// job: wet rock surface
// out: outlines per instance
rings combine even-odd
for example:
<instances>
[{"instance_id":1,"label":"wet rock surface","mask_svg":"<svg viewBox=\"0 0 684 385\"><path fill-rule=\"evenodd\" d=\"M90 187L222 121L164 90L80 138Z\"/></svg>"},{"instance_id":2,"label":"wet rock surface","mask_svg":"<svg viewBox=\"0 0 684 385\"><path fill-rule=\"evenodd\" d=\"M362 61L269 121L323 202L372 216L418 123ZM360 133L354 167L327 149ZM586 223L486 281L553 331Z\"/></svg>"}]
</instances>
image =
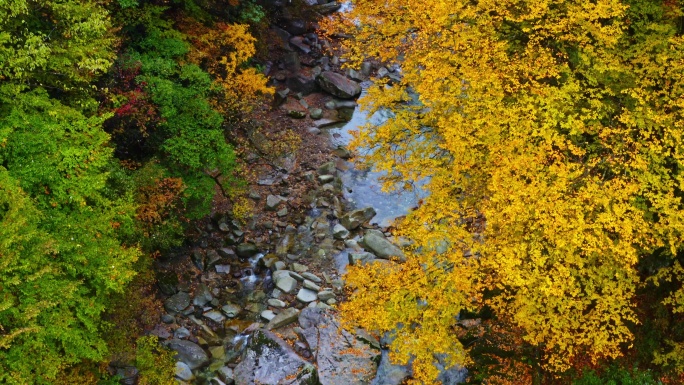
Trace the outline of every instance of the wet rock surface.
<instances>
[{"instance_id":1,"label":"wet rock surface","mask_svg":"<svg viewBox=\"0 0 684 385\"><path fill-rule=\"evenodd\" d=\"M340 327L338 320L332 313L322 309L306 308L301 312L299 322L302 328L301 332L314 356L318 370L319 381L323 385L337 385L342 384L357 385L368 384L375 376L377 369L376 360L380 354L380 351Z\"/></svg>"},{"instance_id":2,"label":"wet rock surface","mask_svg":"<svg viewBox=\"0 0 684 385\"><path fill-rule=\"evenodd\" d=\"M242 359L233 372L234 380L236 385L270 384L279 385L294 384L303 385L314 385L318 384L315 367L301 357L282 339L273 333L265 330L259 330L254 333Z\"/></svg>"}]
</instances>

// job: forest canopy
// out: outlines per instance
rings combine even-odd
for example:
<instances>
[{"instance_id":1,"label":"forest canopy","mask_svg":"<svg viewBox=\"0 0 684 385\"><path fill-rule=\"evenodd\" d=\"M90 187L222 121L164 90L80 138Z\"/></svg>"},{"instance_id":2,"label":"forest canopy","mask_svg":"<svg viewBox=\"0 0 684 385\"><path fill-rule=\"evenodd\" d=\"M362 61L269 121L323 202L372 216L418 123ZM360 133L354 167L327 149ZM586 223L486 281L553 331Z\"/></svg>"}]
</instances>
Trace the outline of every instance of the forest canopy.
<instances>
[{"instance_id":1,"label":"forest canopy","mask_svg":"<svg viewBox=\"0 0 684 385\"><path fill-rule=\"evenodd\" d=\"M354 37L343 42L352 67L367 59L400 66L403 79L378 78L362 100L366 110L392 112L386 123L362 128L355 141L367 164L386 172L387 189L423 180L430 195L400 224L401 233L412 241L408 263L353 268L347 277L352 299L341 306L350 323L395 335L391 356L403 364L413 359L415 377L431 383L439 373L435 363L466 364L474 357L469 354L490 337L486 334L465 345L462 319L485 313L494 315L481 328L520 335L520 342L546 373L563 373L589 358L593 364L633 353L634 344L643 342L646 327L657 342L639 352L649 364L656 363L677 371L682 369L682 334L678 326L665 333L662 325L675 326L677 314L684 311L681 254L684 213L682 205L684 51L682 5L678 2L622 1L393 1L355 0L348 14L327 25L328 30ZM655 328L648 318L658 308L662 324Z\"/></svg>"}]
</instances>

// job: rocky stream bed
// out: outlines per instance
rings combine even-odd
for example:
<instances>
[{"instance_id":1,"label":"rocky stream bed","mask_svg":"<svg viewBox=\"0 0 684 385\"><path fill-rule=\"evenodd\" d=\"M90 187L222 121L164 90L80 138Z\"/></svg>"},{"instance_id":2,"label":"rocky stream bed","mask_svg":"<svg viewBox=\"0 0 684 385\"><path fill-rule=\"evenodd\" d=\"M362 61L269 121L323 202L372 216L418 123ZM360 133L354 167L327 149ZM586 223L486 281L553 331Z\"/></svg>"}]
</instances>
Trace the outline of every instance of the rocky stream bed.
<instances>
[{"instance_id":1,"label":"rocky stream bed","mask_svg":"<svg viewBox=\"0 0 684 385\"><path fill-rule=\"evenodd\" d=\"M153 331L167 347L177 352L176 378L180 384L245 385L249 384L398 385L410 376L410 368L390 364L385 350L388 342L362 330L348 331L340 327L335 305L344 298L342 275L347 264L394 263L390 258L404 259L400 240L394 238L387 227L392 219L405 213L420 197L416 195L397 196L380 193L376 174L357 170L346 147L350 131L369 118L357 109L355 101L371 76L399 79L400 73L367 61L358 71L340 69L340 57L322 54L331 43L318 39L314 25L290 16L283 4L283 17L271 31L282 54L266 67L276 89L275 102L283 122L291 122L302 139L311 145L282 159L279 167L261 172L251 187L249 197L258 209L247 224L220 212L202 224L201 235L194 245L167 255L160 269L159 288L164 300L165 313ZM324 1L309 6L323 14L336 11L341 5ZM464 375L463 370L455 369L443 373L444 383L459 383ZM121 370L125 382L135 383L135 370ZM312 151L316 146L323 156L307 158L301 151ZM294 202L308 202L303 210Z\"/></svg>"}]
</instances>

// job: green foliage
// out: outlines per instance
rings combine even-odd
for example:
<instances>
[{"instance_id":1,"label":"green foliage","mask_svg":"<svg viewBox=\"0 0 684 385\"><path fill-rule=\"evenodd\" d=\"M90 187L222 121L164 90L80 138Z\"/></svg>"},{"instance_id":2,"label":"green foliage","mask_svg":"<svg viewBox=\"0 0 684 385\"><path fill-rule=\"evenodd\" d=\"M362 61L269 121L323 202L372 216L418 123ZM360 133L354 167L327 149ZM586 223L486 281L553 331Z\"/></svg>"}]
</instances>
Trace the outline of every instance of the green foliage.
<instances>
[{"instance_id":1,"label":"green foliage","mask_svg":"<svg viewBox=\"0 0 684 385\"><path fill-rule=\"evenodd\" d=\"M228 174L235 168L235 156L232 148L226 142L222 125L223 117L209 104L209 97L216 92L209 74L196 65L178 63L188 51L188 45L182 40L179 32L174 30L152 30L147 37L134 46L136 50L130 53L130 62L140 63L140 75L136 78L137 82L149 95L159 112L161 121L151 135L149 140L170 175L181 177L186 185L185 193L186 215L191 218L198 218L208 213L213 195L214 179L207 174L212 173Z\"/></svg>"},{"instance_id":2,"label":"green foliage","mask_svg":"<svg viewBox=\"0 0 684 385\"><path fill-rule=\"evenodd\" d=\"M100 335L100 316L105 308L108 294L121 290L134 274L130 267L139 255L138 249L121 246L118 229L121 224L131 223L134 206L130 195L108 196L105 186L108 178L107 170L112 161L111 150L107 146L108 137L100 128L103 118L83 116L80 112L50 99L43 89L36 90L0 98L0 161L2 165L4 201L3 229L5 242L1 245L2 265L0 272L0 322L3 338L0 353L0 380L10 383L49 383L61 369L82 359L99 360L104 359L107 349Z\"/></svg>"},{"instance_id":3,"label":"green foliage","mask_svg":"<svg viewBox=\"0 0 684 385\"><path fill-rule=\"evenodd\" d=\"M584 374L579 378L573 381L573 385L658 385L663 384L649 371L641 371L635 368L631 371L627 369L616 366L611 366L606 372L599 376L595 371L590 371Z\"/></svg>"},{"instance_id":4,"label":"green foliage","mask_svg":"<svg viewBox=\"0 0 684 385\"><path fill-rule=\"evenodd\" d=\"M258 24L267 16L263 8L252 0L247 0L249 1L245 1L241 4L242 8L240 12L239 21L245 23L254 24Z\"/></svg>"},{"instance_id":5,"label":"green foliage","mask_svg":"<svg viewBox=\"0 0 684 385\"><path fill-rule=\"evenodd\" d=\"M108 70L114 56L112 48L115 42L111 32L112 26L107 12L98 2L75 0L59 1L43 0L37 1L16 0L0 2L0 80L7 79L33 84L40 84L61 89L68 89L76 85L84 86L98 74Z\"/></svg>"},{"instance_id":6,"label":"green foliage","mask_svg":"<svg viewBox=\"0 0 684 385\"><path fill-rule=\"evenodd\" d=\"M177 383L174 377L175 373L175 360L174 358L175 352L168 350L160 345L157 337L153 336L145 336L137 339L136 344L136 358L135 362L140 374L139 385L174 385Z\"/></svg>"}]
</instances>

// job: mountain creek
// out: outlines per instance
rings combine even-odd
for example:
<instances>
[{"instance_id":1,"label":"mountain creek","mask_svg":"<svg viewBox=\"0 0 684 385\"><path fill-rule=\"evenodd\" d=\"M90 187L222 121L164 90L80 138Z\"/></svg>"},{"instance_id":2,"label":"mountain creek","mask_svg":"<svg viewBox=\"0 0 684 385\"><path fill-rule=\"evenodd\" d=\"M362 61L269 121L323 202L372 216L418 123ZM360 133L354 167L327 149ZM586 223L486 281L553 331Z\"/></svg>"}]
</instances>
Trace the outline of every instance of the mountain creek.
<instances>
[{"instance_id":1,"label":"mountain creek","mask_svg":"<svg viewBox=\"0 0 684 385\"><path fill-rule=\"evenodd\" d=\"M379 338L364 330L344 330L334 307L345 298L343 275L348 264L395 263L390 257L405 258L400 248L406 241L392 236L392 222L418 204L422 191L387 193L381 191L380 174L357 167L347 146L352 137L351 132L367 123L383 119L380 113L370 117L355 102L372 76L400 79L400 71L365 62L359 70L340 70L340 57L321 54L326 45L303 20L285 16L271 31L286 53L265 68L276 89L274 115L302 138L303 146L260 170L250 185L249 197L256 208L252 217L242 221L217 209L212 217L201 222L200 237L190 246L173 251L160 260L158 286L164 302L165 313L153 331L167 347L177 352L176 377L180 384L245 385L249 384L398 385L411 376L410 366L391 365L387 351L391 336ZM465 368L444 369L439 379L445 384L462 383L466 375ZM135 383L136 371L134 367L122 367L117 369L124 383ZM323 13L336 11L340 6L335 2L311 5ZM259 136L255 132L251 140L258 149ZM250 155L257 164L259 156L256 151Z\"/></svg>"}]
</instances>

